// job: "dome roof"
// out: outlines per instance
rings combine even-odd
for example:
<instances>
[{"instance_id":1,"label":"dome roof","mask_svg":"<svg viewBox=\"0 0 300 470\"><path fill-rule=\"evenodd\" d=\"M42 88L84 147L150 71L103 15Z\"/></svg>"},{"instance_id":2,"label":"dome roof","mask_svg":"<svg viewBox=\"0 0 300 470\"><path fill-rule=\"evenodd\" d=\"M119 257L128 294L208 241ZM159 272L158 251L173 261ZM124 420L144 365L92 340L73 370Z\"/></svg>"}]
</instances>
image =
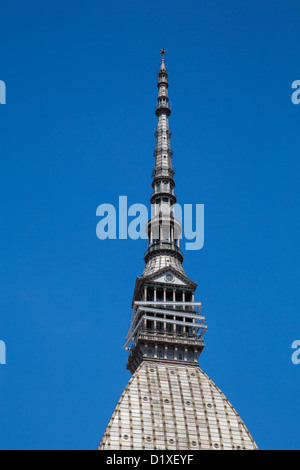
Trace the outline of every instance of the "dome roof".
<instances>
[{"instance_id":1,"label":"dome roof","mask_svg":"<svg viewBox=\"0 0 300 470\"><path fill-rule=\"evenodd\" d=\"M161 254L150 259L147 263L142 274L142 278L153 274L160 271L160 270L168 267L172 267L173 268L180 273L186 276L185 272L180 261L176 258L174 256L168 255L163 255Z\"/></svg>"},{"instance_id":2,"label":"dome roof","mask_svg":"<svg viewBox=\"0 0 300 470\"><path fill-rule=\"evenodd\" d=\"M200 369L198 365L182 364L156 360L144 360L129 381L115 409L99 446L99 450L158 450L162 449L179 450L231 450L235 449L256 450L257 446L240 417L224 395L209 377Z\"/></svg>"}]
</instances>

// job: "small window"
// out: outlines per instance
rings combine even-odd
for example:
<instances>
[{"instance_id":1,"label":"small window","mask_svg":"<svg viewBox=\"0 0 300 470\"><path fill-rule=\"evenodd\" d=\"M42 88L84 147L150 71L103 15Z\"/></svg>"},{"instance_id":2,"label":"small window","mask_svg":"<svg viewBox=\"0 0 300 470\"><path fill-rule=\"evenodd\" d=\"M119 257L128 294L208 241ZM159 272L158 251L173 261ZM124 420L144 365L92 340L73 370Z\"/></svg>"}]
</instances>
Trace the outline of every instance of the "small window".
<instances>
[{"instance_id":1,"label":"small window","mask_svg":"<svg viewBox=\"0 0 300 470\"><path fill-rule=\"evenodd\" d=\"M169 349L167 352L167 358L170 359L174 359L174 351Z\"/></svg>"},{"instance_id":2,"label":"small window","mask_svg":"<svg viewBox=\"0 0 300 470\"><path fill-rule=\"evenodd\" d=\"M153 357L154 353L152 348L148 348L147 353L148 357Z\"/></svg>"},{"instance_id":3,"label":"small window","mask_svg":"<svg viewBox=\"0 0 300 470\"><path fill-rule=\"evenodd\" d=\"M162 349L158 349L158 351L157 355L159 358L163 358L163 350Z\"/></svg>"},{"instance_id":4,"label":"small window","mask_svg":"<svg viewBox=\"0 0 300 470\"><path fill-rule=\"evenodd\" d=\"M156 297L158 301L163 301L163 290L157 290L157 297Z\"/></svg>"},{"instance_id":5,"label":"small window","mask_svg":"<svg viewBox=\"0 0 300 470\"><path fill-rule=\"evenodd\" d=\"M152 288L148 288L147 291L147 300L149 301L153 301L154 299L154 289Z\"/></svg>"},{"instance_id":6,"label":"small window","mask_svg":"<svg viewBox=\"0 0 300 470\"><path fill-rule=\"evenodd\" d=\"M173 292L171 291L167 291L166 294L166 300L169 301L173 301ZM171 275L172 279L173 279L173 278ZM167 280L169 280L168 278ZM167 279L167 276L166 277Z\"/></svg>"},{"instance_id":7,"label":"small window","mask_svg":"<svg viewBox=\"0 0 300 470\"><path fill-rule=\"evenodd\" d=\"M152 330L153 330L154 326L154 324L152 320L147 320L147 329Z\"/></svg>"}]
</instances>

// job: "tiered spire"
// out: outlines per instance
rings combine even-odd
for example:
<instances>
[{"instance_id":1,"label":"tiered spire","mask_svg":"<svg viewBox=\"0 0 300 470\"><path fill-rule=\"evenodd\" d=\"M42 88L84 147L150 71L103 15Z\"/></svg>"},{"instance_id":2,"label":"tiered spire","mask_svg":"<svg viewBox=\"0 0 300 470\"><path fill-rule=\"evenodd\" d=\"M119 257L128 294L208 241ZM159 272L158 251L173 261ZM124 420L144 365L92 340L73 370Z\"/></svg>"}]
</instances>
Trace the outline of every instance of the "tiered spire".
<instances>
[{"instance_id":1,"label":"tiered spire","mask_svg":"<svg viewBox=\"0 0 300 470\"><path fill-rule=\"evenodd\" d=\"M174 172L172 164L172 153L170 141L171 135L168 119L171 113L168 94L168 73L166 68L164 56L167 52L162 48L161 53L162 57L160 67L158 73L158 95L155 113L158 118L157 128L155 132L156 140L156 147L154 152L155 160L155 165L152 176L153 176L151 202L153 209L152 219L148 223L147 229L149 240L149 245L145 257L146 266L143 275L145 276L167 266L173 266L175 269L184 274L182 266L183 256L179 247L179 238L181 231L181 225L179 221L174 218L174 212L173 207L177 200L175 192Z\"/></svg>"},{"instance_id":2,"label":"tiered spire","mask_svg":"<svg viewBox=\"0 0 300 470\"><path fill-rule=\"evenodd\" d=\"M197 285L187 278L182 266L183 255L179 247L179 239L182 229L180 221L175 218L174 207L177 201L175 193L174 171L172 165L172 152L170 142L171 135L168 119L171 113L168 95L168 73L166 68L164 56L166 52L163 48L160 66L158 73L158 95L155 113L159 117L156 131L155 164L153 175L151 202L153 209L152 216L147 225L148 241L148 248L145 254L146 266L141 277L137 279L133 301L133 314L131 326L128 333L125 348L131 350L127 366L133 372L143 360L154 358L162 360L197 363L197 359L204 346L202 336L207 327L204 323L204 317L200 316L201 302L194 302L194 293Z\"/></svg>"},{"instance_id":3,"label":"tiered spire","mask_svg":"<svg viewBox=\"0 0 300 470\"><path fill-rule=\"evenodd\" d=\"M172 153L170 143L170 138L171 134L169 128L168 118L171 114L171 110L169 106L168 89L168 73L165 64L164 58L162 56L160 68L158 74L158 95L155 113L158 117L158 125L155 133L157 140L155 154L156 159L155 164L155 169L154 173L155 179L160 179L164 176L173 179L174 173L172 169Z\"/></svg>"}]
</instances>

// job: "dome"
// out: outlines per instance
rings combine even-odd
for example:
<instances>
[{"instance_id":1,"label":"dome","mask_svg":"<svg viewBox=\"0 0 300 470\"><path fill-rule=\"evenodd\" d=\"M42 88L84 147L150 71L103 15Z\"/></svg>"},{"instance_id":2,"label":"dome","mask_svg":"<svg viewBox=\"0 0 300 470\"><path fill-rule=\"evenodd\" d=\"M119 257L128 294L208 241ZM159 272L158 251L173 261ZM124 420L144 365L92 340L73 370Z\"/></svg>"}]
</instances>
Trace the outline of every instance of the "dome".
<instances>
[{"instance_id":1,"label":"dome","mask_svg":"<svg viewBox=\"0 0 300 470\"><path fill-rule=\"evenodd\" d=\"M129 381L113 413L99 446L99 450L239 450L257 450L256 445L248 430L238 414L221 391L207 375L202 371L198 365L182 364L156 360L144 360Z\"/></svg>"},{"instance_id":2,"label":"dome","mask_svg":"<svg viewBox=\"0 0 300 470\"><path fill-rule=\"evenodd\" d=\"M186 276L185 272L180 261L176 258L174 256L163 254L165 255L159 255L152 258L148 261L146 265L142 274L142 278L153 274L165 268L173 268L178 272L185 276Z\"/></svg>"}]
</instances>

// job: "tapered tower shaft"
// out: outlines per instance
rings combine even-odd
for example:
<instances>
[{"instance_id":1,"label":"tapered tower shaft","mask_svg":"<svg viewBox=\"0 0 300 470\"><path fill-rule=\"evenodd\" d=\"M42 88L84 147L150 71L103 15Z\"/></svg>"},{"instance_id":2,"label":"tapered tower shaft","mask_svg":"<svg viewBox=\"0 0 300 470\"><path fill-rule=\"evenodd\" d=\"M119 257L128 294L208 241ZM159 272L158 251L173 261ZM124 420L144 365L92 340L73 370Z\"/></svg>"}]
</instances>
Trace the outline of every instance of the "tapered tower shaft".
<instances>
[{"instance_id":1,"label":"tapered tower shaft","mask_svg":"<svg viewBox=\"0 0 300 470\"><path fill-rule=\"evenodd\" d=\"M170 140L169 117L171 113L168 94L168 74L163 51L162 57L158 73L158 94L155 112L158 119L156 132L155 161L153 173L151 203L153 208L152 216L147 225L148 241L148 248L145 254L145 268L141 277L137 278L133 301L133 310L132 323L128 333L125 348L130 351L127 366L133 373L141 362L150 358L177 362L196 363L199 356L204 346L203 335L207 328L204 322L204 317L200 314L201 302L195 302L194 293L197 285L187 278L182 266L183 256L179 244L182 227L180 221L175 218L175 210L177 199L174 191L175 185Z\"/></svg>"}]
</instances>

